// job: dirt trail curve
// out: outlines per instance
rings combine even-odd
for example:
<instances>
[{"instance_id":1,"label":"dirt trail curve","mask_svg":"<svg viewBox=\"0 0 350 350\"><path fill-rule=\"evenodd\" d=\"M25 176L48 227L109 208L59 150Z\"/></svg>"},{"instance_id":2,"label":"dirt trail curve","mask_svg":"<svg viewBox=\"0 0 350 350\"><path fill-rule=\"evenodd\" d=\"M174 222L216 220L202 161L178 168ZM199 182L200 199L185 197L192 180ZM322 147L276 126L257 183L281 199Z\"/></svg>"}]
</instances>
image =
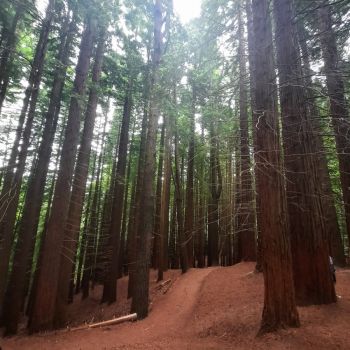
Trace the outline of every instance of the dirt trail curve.
<instances>
[{"instance_id":1,"label":"dirt trail curve","mask_svg":"<svg viewBox=\"0 0 350 350\"><path fill-rule=\"evenodd\" d=\"M175 281L167 294L160 296L155 305L151 305L151 312L147 319L132 324L128 323L101 329L92 329L69 332L60 332L36 335L29 337L16 337L0 341L3 350L15 350L19 349L30 350L53 349L51 350L76 349L89 350L104 349L108 350L119 349L202 349L204 344L193 344L189 338L191 337L190 331L191 327L186 327L192 319L192 315L200 294L201 287L205 279L215 268L190 270ZM206 339L206 348L216 349L215 343L211 346Z\"/></svg>"},{"instance_id":2,"label":"dirt trail curve","mask_svg":"<svg viewBox=\"0 0 350 350\"><path fill-rule=\"evenodd\" d=\"M260 324L264 293L263 276L254 272L254 263L242 263L228 268L196 269L179 276L179 271L168 271L168 275L174 282L167 294L154 294L155 282L154 284L155 272L151 273L152 291L154 300L149 317L142 321L103 328L69 332L58 332L28 337L20 336L0 341L3 350L153 350L233 350L350 350L350 340L347 333L350 322L350 269L338 269L336 289L338 296L338 302L330 305L318 305L299 308L301 328L283 330L260 337L256 337ZM88 304L76 303L73 315L81 316L82 311L91 318L98 305L100 290L90 301L92 308L87 308ZM120 299L125 300L127 281L125 280L118 284L125 289ZM114 310L111 305L108 310L112 315Z\"/></svg>"}]
</instances>

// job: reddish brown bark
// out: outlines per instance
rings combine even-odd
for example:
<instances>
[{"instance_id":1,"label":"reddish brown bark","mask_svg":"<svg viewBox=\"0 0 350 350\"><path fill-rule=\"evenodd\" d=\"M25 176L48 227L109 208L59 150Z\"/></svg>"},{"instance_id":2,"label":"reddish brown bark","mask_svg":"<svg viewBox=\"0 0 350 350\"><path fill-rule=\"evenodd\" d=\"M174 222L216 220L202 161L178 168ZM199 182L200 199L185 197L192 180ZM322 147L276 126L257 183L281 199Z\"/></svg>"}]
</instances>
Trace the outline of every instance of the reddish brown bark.
<instances>
[{"instance_id":1,"label":"reddish brown bark","mask_svg":"<svg viewBox=\"0 0 350 350\"><path fill-rule=\"evenodd\" d=\"M312 78L313 73L310 67L309 56L309 50L307 46L307 34L302 22L299 22L297 27L299 43L301 50L303 66L303 77L305 84L308 110L310 117L311 126L315 135L314 146L317 153L317 169L320 185L320 191L319 195L321 199L322 203L325 222L325 229L330 248L330 252L333 257L335 264L341 266L345 266L345 258L344 249L336 211L334 197L332 189L332 185L327 163L326 150L324 146L322 137L323 131L320 122L320 114L316 104L314 91L312 88L313 85Z\"/></svg>"},{"instance_id":2,"label":"reddish brown bark","mask_svg":"<svg viewBox=\"0 0 350 350\"><path fill-rule=\"evenodd\" d=\"M72 179L79 136L81 108L80 98L83 94L85 90L85 83L89 67L92 48L95 25L93 20L89 19L86 24L81 43L80 52L76 69L76 73L69 111L65 136L62 148L62 154L60 162L60 168L57 179L50 217L48 222L46 235L42 251L42 257L39 269L37 286L33 304L33 310L30 318L29 327L30 331L34 332L52 327L55 309L62 246L64 237L63 232L64 232L66 219L69 207L70 185Z\"/></svg>"},{"instance_id":3,"label":"reddish brown bark","mask_svg":"<svg viewBox=\"0 0 350 350\"><path fill-rule=\"evenodd\" d=\"M260 332L263 333L286 327L294 327L299 325L298 313L296 308L292 272L292 263L286 212L286 204L281 162L281 149L278 130L278 123L277 102L274 98L275 81L272 42L272 33L267 0L253 0L252 4L253 14L254 31L259 55L259 64L255 68L255 80L256 84L255 99L259 121L256 132L257 138L257 173L257 188L261 206L261 231L263 258L264 286L265 287L263 312Z\"/></svg>"},{"instance_id":4,"label":"reddish brown bark","mask_svg":"<svg viewBox=\"0 0 350 350\"><path fill-rule=\"evenodd\" d=\"M71 44L75 33L75 25L73 18L69 27L68 25L68 31L62 32L60 48L58 55L58 68L56 69L48 109L46 116L42 139L35 168L29 180L27 192L22 217L19 223L18 234L19 239L16 248L14 257L11 277L9 281L5 302L6 308L6 334L16 334L20 311L20 307L23 303L28 278L26 277L28 266L28 261L31 262L33 253L40 211L43 200L46 178L59 114L61 97L66 74L67 65L69 60Z\"/></svg>"},{"instance_id":5,"label":"reddish brown bark","mask_svg":"<svg viewBox=\"0 0 350 350\"><path fill-rule=\"evenodd\" d=\"M287 193L287 199L293 259L294 280L297 302L302 305L313 304L325 304L335 302L336 298L333 281L329 272L329 251L322 210L322 205L319 195L319 183L317 171L317 161L314 132L306 109L305 94L303 87L301 65L298 55L297 43L293 21L293 11L291 2L287 0L274 0L274 16L276 20L276 42L280 89L280 97L285 165L287 181L286 185Z\"/></svg>"},{"instance_id":6,"label":"reddish brown bark","mask_svg":"<svg viewBox=\"0 0 350 350\"><path fill-rule=\"evenodd\" d=\"M96 50L95 59L92 71L92 82L89 93L89 97L87 107L78 155L76 163L68 213L66 222L62 252L62 256L60 264L59 281L57 292L57 297L55 311L55 319L54 321L57 326L65 324L68 298L72 272L73 269L79 236L81 220L85 195L85 191L88 175L91 146L95 124L97 106L99 95L98 90L101 73L105 43L105 29L101 29L98 45Z\"/></svg>"},{"instance_id":7,"label":"reddish brown bark","mask_svg":"<svg viewBox=\"0 0 350 350\"><path fill-rule=\"evenodd\" d=\"M20 116L15 140L10 157L7 170L5 174L3 187L0 196L0 208L1 212L0 223L0 253L1 257L0 262L0 314L2 314L1 308L2 308L8 271L8 267L14 235L17 207L19 200L21 185L26 163L27 155L31 136L39 90L47 49L48 39L54 14L54 9L55 1L51 0L48 5L45 17L40 34L39 40L36 47L35 54L31 70ZM22 141L21 146L19 151L20 138ZM16 173L12 171L16 165ZM25 127L24 123L26 117Z\"/></svg>"},{"instance_id":8,"label":"reddish brown bark","mask_svg":"<svg viewBox=\"0 0 350 350\"><path fill-rule=\"evenodd\" d=\"M162 32L163 12L161 0L156 0L154 8L154 45L153 49L151 82L150 111L148 121L148 128L146 145L145 150L145 163L140 207L143 214L139 216L138 231L139 239L137 239L137 249L136 270L134 274L136 288L134 288L131 309L132 312L136 312L140 320L148 316L149 290L149 266L153 220L154 201L153 196L153 181L155 169L155 159L157 127L159 112L157 90L157 85L159 81L159 69L163 48L163 37Z\"/></svg>"}]
</instances>

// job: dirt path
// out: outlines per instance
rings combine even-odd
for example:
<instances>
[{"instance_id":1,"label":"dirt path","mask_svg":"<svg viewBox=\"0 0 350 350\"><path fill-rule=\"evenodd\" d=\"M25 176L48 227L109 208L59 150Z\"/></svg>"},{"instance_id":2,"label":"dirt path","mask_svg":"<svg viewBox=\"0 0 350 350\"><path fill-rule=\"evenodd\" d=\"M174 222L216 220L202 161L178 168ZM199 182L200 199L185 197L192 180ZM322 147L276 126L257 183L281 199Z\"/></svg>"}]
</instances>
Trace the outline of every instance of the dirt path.
<instances>
[{"instance_id":1,"label":"dirt path","mask_svg":"<svg viewBox=\"0 0 350 350\"><path fill-rule=\"evenodd\" d=\"M170 289L168 293L159 297L155 305L151 305L151 311L148 319L131 324L125 324L118 326L99 329L70 332L60 332L37 335L29 337L16 337L2 341L3 350L8 350L23 349L27 350L50 349L54 350L71 349L95 350L98 349L168 349L180 347L184 349L192 343L188 340L191 334L186 331L186 327L192 316L194 309L199 297L201 286L206 278L214 269L202 269L200 270L190 270L189 272L177 279ZM190 346L192 349L197 347Z\"/></svg>"},{"instance_id":2,"label":"dirt path","mask_svg":"<svg viewBox=\"0 0 350 350\"><path fill-rule=\"evenodd\" d=\"M299 308L301 328L284 330L258 338L256 336L260 323L263 304L263 276L253 272L254 263L242 263L232 267L224 268L190 270L186 275L179 275L179 271L169 271L168 276L174 283L166 294L155 293L156 287L153 276L151 280L153 304L148 318L142 321L101 329L94 329L72 332L58 332L32 336L18 336L10 339L0 340L3 350L113 350L152 350L156 349L173 350L224 350L228 349L243 350L315 350L350 350L350 338L347 333L350 323L350 270L337 270L337 293L340 297L336 304ZM99 289L95 291L89 301L84 303L75 302L72 309L72 315L76 315L75 321L94 317L95 321L102 315L98 315ZM109 316L116 312L116 306L111 306L104 311L103 317ZM125 281L121 281L120 305L122 305L126 287Z\"/></svg>"}]
</instances>

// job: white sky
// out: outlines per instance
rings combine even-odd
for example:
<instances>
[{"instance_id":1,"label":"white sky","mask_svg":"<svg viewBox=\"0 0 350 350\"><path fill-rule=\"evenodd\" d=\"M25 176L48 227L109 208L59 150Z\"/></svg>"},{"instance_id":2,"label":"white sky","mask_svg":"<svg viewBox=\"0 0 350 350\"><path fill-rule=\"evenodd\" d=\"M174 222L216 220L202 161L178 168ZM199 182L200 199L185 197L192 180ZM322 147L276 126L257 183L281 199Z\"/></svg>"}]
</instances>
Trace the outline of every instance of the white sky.
<instances>
[{"instance_id":1,"label":"white sky","mask_svg":"<svg viewBox=\"0 0 350 350\"><path fill-rule=\"evenodd\" d=\"M202 0L173 0L174 2L174 7L175 11L179 16L182 22L186 23L187 22L192 19L196 17L199 17L200 13L201 5Z\"/></svg>"},{"instance_id":2,"label":"white sky","mask_svg":"<svg viewBox=\"0 0 350 350\"><path fill-rule=\"evenodd\" d=\"M185 23L196 17L200 15L201 4L202 0L173 0L175 12L178 14L182 22ZM37 4L39 9L43 14L44 12L47 4L47 0L37 0Z\"/></svg>"}]
</instances>

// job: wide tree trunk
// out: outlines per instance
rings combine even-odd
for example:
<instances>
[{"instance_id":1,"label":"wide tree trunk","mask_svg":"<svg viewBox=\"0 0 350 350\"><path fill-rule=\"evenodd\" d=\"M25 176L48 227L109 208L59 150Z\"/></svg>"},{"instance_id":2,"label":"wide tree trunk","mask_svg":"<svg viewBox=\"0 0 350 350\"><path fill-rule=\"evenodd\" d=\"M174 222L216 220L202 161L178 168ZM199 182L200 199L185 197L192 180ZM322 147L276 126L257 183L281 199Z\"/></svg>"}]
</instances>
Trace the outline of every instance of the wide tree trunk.
<instances>
[{"instance_id":1,"label":"wide tree trunk","mask_svg":"<svg viewBox=\"0 0 350 350\"><path fill-rule=\"evenodd\" d=\"M81 43L80 50L69 111L66 131L62 149L62 154L60 162L60 168L57 179L50 217L47 227L47 231L42 251L42 257L39 269L36 293L34 297L33 308L29 323L30 332L34 332L51 328L53 324L57 294L57 290L61 257L61 253L64 236L65 225L69 207L70 189L70 185L73 174L78 142L79 142L79 134L81 111L81 99L85 91L85 85L90 63L90 58L92 51L95 28L94 20L89 18L86 23Z\"/></svg>"},{"instance_id":2,"label":"wide tree trunk","mask_svg":"<svg viewBox=\"0 0 350 350\"><path fill-rule=\"evenodd\" d=\"M348 239L350 243L350 142L349 138L350 130L350 119L348 107L345 95L345 90L340 67L341 60L338 52L336 35L335 35L332 24L331 10L332 8L328 1L324 1L324 4L318 10L318 18L320 31L320 35L326 78L326 83L330 102L330 114L333 126L335 136L337 153L339 162L340 179L343 197L344 206Z\"/></svg>"},{"instance_id":3,"label":"wide tree trunk","mask_svg":"<svg viewBox=\"0 0 350 350\"><path fill-rule=\"evenodd\" d=\"M260 333L272 331L282 328L299 326L299 319L296 307L293 281L291 252L288 234L288 220L286 216L286 203L281 161L281 149L279 137L277 102L274 98L275 81L272 40L272 32L269 11L268 0L253 0L252 5L253 14L254 34L256 39L259 64L255 66L254 79L256 83L255 96L256 109L259 119L259 123L256 127L257 145L257 188L261 206L261 233L263 260L264 286L265 290L264 297L264 305Z\"/></svg>"},{"instance_id":4,"label":"wide tree trunk","mask_svg":"<svg viewBox=\"0 0 350 350\"><path fill-rule=\"evenodd\" d=\"M302 80L302 73L295 28L293 22L293 11L291 2L287 0L274 0L274 15L276 22L276 42L280 89L280 97L285 165L287 181L286 187L287 191L287 199L293 260L294 280L297 301L300 305L323 304L335 302L336 298L332 277L329 271L329 252L327 236L324 223L322 203L319 196L320 185L317 170L316 142L313 129L306 108L307 102Z\"/></svg>"}]
</instances>

